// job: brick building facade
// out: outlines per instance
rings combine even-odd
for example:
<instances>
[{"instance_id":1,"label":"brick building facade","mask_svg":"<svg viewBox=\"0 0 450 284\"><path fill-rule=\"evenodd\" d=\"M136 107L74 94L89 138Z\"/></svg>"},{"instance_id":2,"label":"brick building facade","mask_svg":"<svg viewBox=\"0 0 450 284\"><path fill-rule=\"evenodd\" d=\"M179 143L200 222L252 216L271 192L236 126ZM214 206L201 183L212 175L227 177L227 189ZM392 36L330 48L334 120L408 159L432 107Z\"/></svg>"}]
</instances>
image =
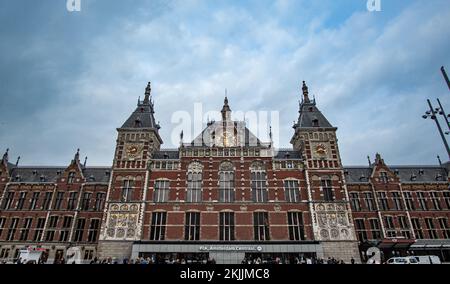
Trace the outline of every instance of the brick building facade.
<instances>
[{"instance_id":1,"label":"brick building facade","mask_svg":"<svg viewBox=\"0 0 450 284\"><path fill-rule=\"evenodd\" d=\"M271 141L262 142L250 132L244 122L231 120L231 109L225 97L221 120L209 122L204 130L191 142L181 143L178 149L162 149L163 140L159 134L160 126L155 122L150 83L146 88L144 100L138 102L136 109L118 130L117 142L112 167L88 167L80 162L78 151L68 167L26 167L10 163L8 151L3 157L0 166L0 259L14 259L19 249L28 246L39 247L45 250L49 263L65 254L69 247L79 247L84 259L88 260L95 256L122 259L143 256L163 261L182 257L193 261L213 258L219 263L240 263L244 257L260 257L266 260L277 258L288 260L304 257L334 257L349 262L352 257L358 262L368 247L378 246L388 257L393 253L430 252L448 260L450 202L448 176L446 166L387 166L378 154L374 163L366 167L342 167L336 130L309 97L308 88L303 82L298 121L293 125L292 149L274 149Z\"/></svg>"}]
</instances>

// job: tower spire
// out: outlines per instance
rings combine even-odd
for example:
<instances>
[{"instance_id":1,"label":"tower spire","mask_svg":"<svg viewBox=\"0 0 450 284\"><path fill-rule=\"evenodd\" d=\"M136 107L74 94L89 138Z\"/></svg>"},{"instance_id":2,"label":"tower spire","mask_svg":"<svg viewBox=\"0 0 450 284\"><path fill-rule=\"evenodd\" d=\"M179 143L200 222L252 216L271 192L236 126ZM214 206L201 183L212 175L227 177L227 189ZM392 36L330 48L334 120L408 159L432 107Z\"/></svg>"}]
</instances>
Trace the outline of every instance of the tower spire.
<instances>
[{"instance_id":1,"label":"tower spire","mask_svg":"<svg viewBox=\"0 0 450 284\"><path fill-rule=\"evenodd\" d=\"M9 148L7 148L6 151L3 156L2 161L6 163L8 162L8 158L9 154L8 156L9 150Z\"/></svg>"},{"instance_id":2,"label":"tower spire","mask_svg":"<svg viewBox=\"0 0 450 284\"><path fill-rule=\"evenodd\" d=\"M303 82L302 88L303 94L303 100L305 103L309 103L310 102L308 94L309 94L307 85L306 84L304 80Z\"/></svg>"},{"instance_id":3,"label":"tower spire","mask_svg":"<svg viewBox=\"0 0 450 284\"><path fill-rule=\"evenodd\" d=\"M221 111L222 115L222 120L225 121L230 121L231 119L231 110L228 104L228 101L227 94L225 94L224 103L223 107Z\"/></svg>"},{"instance_id":4,"label":"tower spire","mask_svg":"<svg viewBox=\"0 0 450 284\"><path fill-rule=\"evenodd\" d=\"M148 84L145 90L145 95L143 103L145 104L149 104L150 100L151 90L151 82L148 82Z\"/></svg>"}]
</instances>

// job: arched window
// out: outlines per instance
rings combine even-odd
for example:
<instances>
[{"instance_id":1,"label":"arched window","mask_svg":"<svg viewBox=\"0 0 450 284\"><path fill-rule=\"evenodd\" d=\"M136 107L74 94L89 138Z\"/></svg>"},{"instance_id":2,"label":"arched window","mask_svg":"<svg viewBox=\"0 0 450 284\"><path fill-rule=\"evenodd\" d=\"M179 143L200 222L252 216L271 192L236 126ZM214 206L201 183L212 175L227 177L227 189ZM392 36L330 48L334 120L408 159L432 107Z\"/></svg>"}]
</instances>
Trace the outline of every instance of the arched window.
<instances>
[{"instance_id":1,"label":"arched window","mask_svg":"<svg viewBox=\"0 0 450 284\"><path fill-rule=\"evenodd\" d=\"M198 162L194 162L189 165L187 175L187 191L186 202L201 202L202 198L201 199L202 187L202 174L203 166Z\"/></svg>"},{"instance_id":2,"label":"arched window","mask_svg":"<svg viewBox=\"0 0 450 284\"><path fill-rule=\"evenodd\" d=\"M222 202L232 202L235 200L234 187L234 168L232 163L228 161L221 163L220 167L219 168L219 201Z\"/></svg>"},{"instance_id":3,"label":"arched window","mask_svg":"<svg viewBox=\"0 0 450 284\"><path fill-rule=\"evenodd\" d=\"M256 162L252 163L251 170L251 180L252 198L254 202L267 202L268 197L266 181L266 175L265 168L263 163L258 161L259 162Z\"/></svg>"}]
</instances>

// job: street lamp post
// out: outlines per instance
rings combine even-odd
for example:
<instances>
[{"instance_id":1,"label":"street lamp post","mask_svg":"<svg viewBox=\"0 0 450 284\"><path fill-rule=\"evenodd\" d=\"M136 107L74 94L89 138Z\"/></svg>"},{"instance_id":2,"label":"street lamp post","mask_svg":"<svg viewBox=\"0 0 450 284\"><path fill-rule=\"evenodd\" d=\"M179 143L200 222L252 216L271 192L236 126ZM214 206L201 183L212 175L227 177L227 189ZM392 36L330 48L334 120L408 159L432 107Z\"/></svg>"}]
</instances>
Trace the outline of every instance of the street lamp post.
<instances>
[{"instance_id":1,"label":"street lamp post","mask_svg":"<svg viewBox=\"0 0 450 284\"><path fill-rule=\"evenodd\" d=\"M448 116L445 112L444 108L443 108L441 103L439 99L437 99L438 105L439 103L439 108L436 108L436 110L439 114L443 116L446 122L448 128L450 131L450 126L448 118ZM450 132L446 132L447 135Z\"/></svg>"},{"instance_id":2,"label":"street lamp post","mask_svg":"<svg viewBox=\"0 0 450 284\"><path fill-rule=\"evenodd\" d=\"M425 118L423 119L430 118L435 121L436 125L438 129L444 144L448 155L449 160L450 158L450 149L448 144L437 117L436 115L437 111L433 109L432 105L429 99L427 99L428 104L430 109L430 111L426 111L426 113L421 117Z\"/></svg>"},{"instance_id":3,"label":"street lamp post","mask_svg":"<svg viewBox=\"0 0 450 284\"><path fill-rule=\"evenodd\" d=\"M441 65L441 71L446 82L449 89L450 89L450 82L446 72L443 65L442 67Z\"/></svg>"}]
</instances>

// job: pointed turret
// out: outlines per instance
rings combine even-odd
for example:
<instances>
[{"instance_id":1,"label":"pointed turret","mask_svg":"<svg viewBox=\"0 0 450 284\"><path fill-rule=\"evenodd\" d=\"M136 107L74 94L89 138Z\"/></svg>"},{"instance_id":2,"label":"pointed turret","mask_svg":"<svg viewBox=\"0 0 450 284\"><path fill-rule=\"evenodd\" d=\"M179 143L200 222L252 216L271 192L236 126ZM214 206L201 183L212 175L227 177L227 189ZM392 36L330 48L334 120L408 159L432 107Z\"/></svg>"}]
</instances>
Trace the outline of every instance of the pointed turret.
<instances>
[{"instance_id":1,"label":"pointed turret","mask_svg":"<svg viewBox=\"0 0 450 284\"><path fill-rule=\"evenodd\" d=\"M222 115L222 120L225 121L231 121L231 110L228 104L228 99L226 95L224 99L224 103L223 107L221 111Z\"/></svg>"},{"instance_id":2,"label":"pointed turret","mask_svg":"<svg viewBox=\"0 0 450 284\"><path fill-rule=\"evenodd\" d=\"M158 123L156 123L154 116L154 105L151 99L151 83L149 82L145 90L145 96L143 101L138 100L138 104L136 109L119 129L128 130L150 130L154 131L158 140L162 143L162 140L159 135L159 131L160 127Z\"/></svg>"}]
</instances>

